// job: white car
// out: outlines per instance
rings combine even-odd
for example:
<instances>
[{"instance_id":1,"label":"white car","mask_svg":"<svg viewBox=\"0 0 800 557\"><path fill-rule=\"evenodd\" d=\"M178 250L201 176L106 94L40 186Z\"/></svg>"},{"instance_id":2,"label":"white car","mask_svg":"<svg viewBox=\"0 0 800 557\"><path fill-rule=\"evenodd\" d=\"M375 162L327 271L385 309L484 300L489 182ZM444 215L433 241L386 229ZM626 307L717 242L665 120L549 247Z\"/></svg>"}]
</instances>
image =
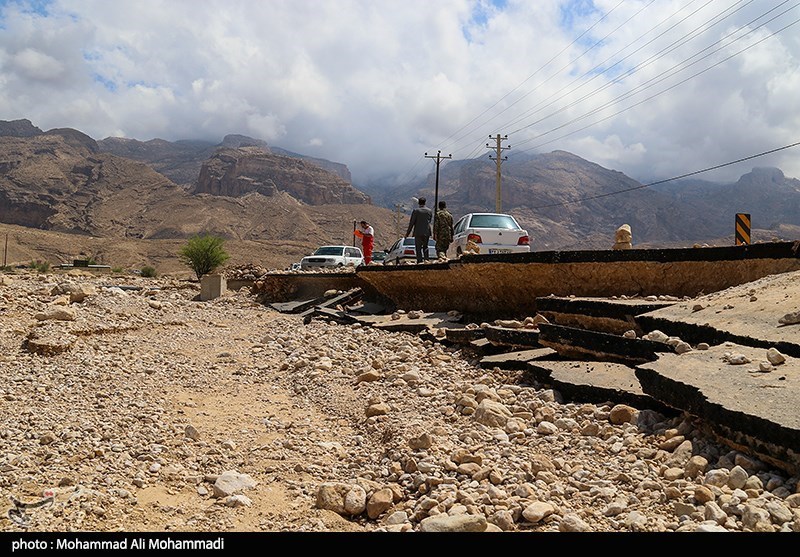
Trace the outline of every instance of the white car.
<instances>
[{"instance_id":1,"label":"white car","mask_svg":"<svg viewBox=\"0 0 800 557\"><path fill-rule=\"evenodd\" d=\"M530 252L528 232L522 228L513 216L507 214L491 213L469 213L460 218L454 226L454 236L450 249L454 250L457 257L466 254L501 254Z\"/></svg>"},{"instance_id":2,"label":"white car","mask_svg":"<svg viewBox=\"0 0 800 557\"><path fill-rule=\"evenodd\" d=\"M304 257L300 263L301 270L308 270L318 268L332 268L350 266L357 266L363 264L364 260L363 254L360 248L352 246L338 245L327 245L319 247L312 255Z\"/></svg>"},{"instance_id":3,"label":"white car","mask_svg":"<svg viewBox=\"0 0 800 557\"><path fill-rule=\"evenodd\" d=\"M399 265L408 262L416 262L415 241L413 237L399 238L390 248L383 263L385 265ZM434 239L429 239L429 251L428 256L430 261L437 261L436 245Z\"/></svg>"}]
</instances>

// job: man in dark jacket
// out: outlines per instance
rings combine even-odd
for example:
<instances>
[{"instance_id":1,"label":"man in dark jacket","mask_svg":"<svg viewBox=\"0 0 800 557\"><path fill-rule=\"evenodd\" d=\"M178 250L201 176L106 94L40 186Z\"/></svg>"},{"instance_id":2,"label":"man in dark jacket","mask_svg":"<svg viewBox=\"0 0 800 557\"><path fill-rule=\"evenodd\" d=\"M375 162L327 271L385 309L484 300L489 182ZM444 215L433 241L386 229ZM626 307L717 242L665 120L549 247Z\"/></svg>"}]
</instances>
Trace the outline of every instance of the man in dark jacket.
<instances>
[{"instance_id":1,"label":"man in dark jacket","mask_svg":"<svg viewBox=\"0 0 800 557\"><path fill-rule=\"evenodd\" d=\"M415 240L415 251L417 263L421 263L425 260L429 259L429 250L428 246L432 231L431 223L433 216L432 210L426 206L426 198L421 196L418 200L418 207L412 211L407 231L405 235L407 237L411 236L413 230L413 236Z\"/></svg>"}]
</instances>

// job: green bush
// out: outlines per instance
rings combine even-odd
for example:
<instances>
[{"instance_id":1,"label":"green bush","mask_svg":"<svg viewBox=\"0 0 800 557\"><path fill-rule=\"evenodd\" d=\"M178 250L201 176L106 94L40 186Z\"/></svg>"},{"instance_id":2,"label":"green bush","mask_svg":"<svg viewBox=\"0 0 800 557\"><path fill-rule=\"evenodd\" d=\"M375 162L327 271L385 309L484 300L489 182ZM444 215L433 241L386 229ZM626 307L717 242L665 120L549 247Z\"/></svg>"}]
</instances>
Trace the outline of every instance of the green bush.
<instances>
[{"instance_id":1,"label":"green bush","mask_svg":"<svg viewBox=\"0 0 800 557\"><path fill-rule=\"evenodd\" d=\"M148 278L155 278L157 277L157 273L155 268L150 266L144 266L140 271L140 276Z\"/></svg>"},{"instance_id":2,"label":"green bush","mask_svg":"<svg viewBox=\"0 0 800 557\"><path fill-rule=\"evenodd\" d=\"M41 273L47 273L50 269L50 262L44 262L40 260L30 262L30 268L35 270Z\"/></svg>"},{"instance_id":3,"label":"green bush","mask_svg":"<svg viewBox=\"0 0 800 557\"><path fill-rule=\"evenodd\" d=\"M113 274L125 274L125 272L123 268L121 267L113 267L112 266L111 271Z\"/></svg>"},{"instance_id":4,"label":"green bush","mask_svg":"<svg viewBox=\"0 0 800 557\"><path fill-rule=\"evenodd\" d=\"M204 275L212 272L228 260L230 256L226 252L223 247L224 239L207 234L192 237L188 242L181 250L179 256L179 260L195 272L198 280Z\"/></svg>"}]
</instances>

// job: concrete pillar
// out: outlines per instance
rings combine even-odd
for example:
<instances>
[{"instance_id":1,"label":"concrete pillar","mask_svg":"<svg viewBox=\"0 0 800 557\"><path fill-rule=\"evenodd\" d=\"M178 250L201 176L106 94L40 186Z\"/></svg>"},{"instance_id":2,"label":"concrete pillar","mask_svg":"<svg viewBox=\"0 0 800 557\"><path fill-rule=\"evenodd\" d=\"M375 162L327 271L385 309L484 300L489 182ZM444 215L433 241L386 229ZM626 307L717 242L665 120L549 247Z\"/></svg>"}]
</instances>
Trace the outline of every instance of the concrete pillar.
<instances>
[{"instance_id":1,"label":"concrete pillar","mask_svg":"<svg viewBox=\"0 0 800 557\"><path fill-rule=\"evenodd\" d=\"M226 280L222 274L206 274L201 277L201 288L200 299L203 301L214 299L224 294L227 287Z\"/></svg>"}]
</instances>

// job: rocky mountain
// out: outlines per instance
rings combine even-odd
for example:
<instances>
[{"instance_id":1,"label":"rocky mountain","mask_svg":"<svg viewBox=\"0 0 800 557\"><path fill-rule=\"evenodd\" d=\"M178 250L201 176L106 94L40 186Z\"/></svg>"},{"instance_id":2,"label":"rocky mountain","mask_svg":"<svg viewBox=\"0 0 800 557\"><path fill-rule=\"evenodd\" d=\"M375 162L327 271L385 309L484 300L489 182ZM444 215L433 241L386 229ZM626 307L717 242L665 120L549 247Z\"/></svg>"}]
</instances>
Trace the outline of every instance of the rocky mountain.
<instances>
[{"instance_id":1,"label":"rocky mountain","mask_svg":"<svg viewBox=\"0 0 800 557\"><path fill-rule=\"evenodd\" d=\"M29 120L23 119L24 120L6 121L0 120L0 136L25 137L32 137L44 133L41 129L33 125Z\"/></svg>"},{"instance_id":2,"label":"rocky mountain","mask_svg":"<svg viewBox=\"0 0 800 557\"><path fill-rule=\"evenodd\" d=\"M160 139L154 139L144 142L128 138L110 137L97 142L100 151L145 163L177 184L190 188L194 187L203 164L220 148L235 149L247 147L257 147L268 153L280 156L304 160L338 176L347 182L351 183L351 175L346 165L295 153L276 147L271 147L264 141L237 134L228 134L218 145L208 141L192 140L182 140L171 142ZM15 135L3 133L0 126L0 135Z\"/></svg>"},{"instance_id":3,"label":"rocky mountain","mask_svg":"<svg viewBox=\"0 0 800 557\"><path fill-rule=\"evenodd\" d=\"M214 146L200 142L135 141L122 139L108 139L98 142L81 132L66 129L43 132L29 122L4 122L0 130L0 222L38 228L93 235L144 238L182 237L203 230L233 238L326 237L325 230L310 230L308 222L314 212L303 209L304 205L370 205L370 198L340 177L308 160L271 153L263 142L240 136L227 136L221 145ZM294 224L273 226L277 215L288 215ZM190 180L179 178L192 175Z\"/></svg>"},{"instance_id":4,"label":"rocky mountain","mask_svg":"<svg viewBox=\"0 0 800 557\"><path fill-rule=\"evenodd\" d=\"M178 240L206 231L233 241L266 242L264 249L281 251L280 246L292 246L277 258L290 264L322 243L353 243L352 230L354 220L368 219L376 229L376 249L386 248L405 231L414 196L426 195L432 207L435 196L435 175L392 189L353 185L346 165L293 153L243 135L226 135L221 142L152 140L144 142L121 138L108 138L98 141L74 129L41 130L28 120L0 121L0 223L100 238L139 240ZM510 156L502 163L501 210L514 214L531 235L533 250L584 249L610 249L616 228L629 223L635 247L733 243L735 212L750 212L753 223L752 240L795 239L800 229L800 182L773 168L756 168L733 184L715 184L693 179L647 187L623 174L562 151L543 154ZM440 168L439 194L456 218L470 211L495 211L496 162L484 159L450 160ZM242 251L261 259L275 255L250 248Z\"/></svg>"},{"instance_id":5,"label":"rocky mountain","mask_svg":"<svg viewBox=\"0 0 800 557\"><path fill-rule=\"evenodd\" d=\"M156 139L145 142L123 138L106 138L97 143L101 151L145 163L177 184L185 187L194 193L205 193L221 196L240 197L252 191L269 197L279 191L286 191L295 198L313 205L332 203L371 204L369 196L354 188L350 182L350 173L345 165L289 152L283 149L271 147L264 141L237 134L228 134L219 145L201 141L182 141L172 142Z\"/></svg>"},{"instance_id":6,"label":"rocky mountain","mask_svg":"<svg viewBox=\"0 0 800 557\"><path fill-rule=\"evenodd\" d=\"M59 241L59 246L74 247L73 252L59 255L60 261L68 261L80 251L94 251L79 237L136 240L184 239L205 232L219 235L232 242L266 242L265 246L251 245L247 251L256 261L276 258L262 250L280 251L277 261L282 266L295 261L323 243L353 243L353 221L364 218L375 224L380 245L394 241L391 210L372 205L368 196L335 174L315 164L311 158L301 159L268 152L264 143L241 136L227 136L220 146L199 142L138 141L109 139L98 142L77 130L59 129L43 132L26 121L0 122L0 223L78 235L72 243Z\"/></svg>"},{"instance_id":7,"label":"rocky mountain","mask_svg":"<svg viewBox=\"0 0 800 557\"><path fill-rule=\"evenodd\" d=\"M296 199L311 205L338 204L371 204L370 197L358 190L338 175L330 172L315 164L302 159L273 154L260 147L220 148L207 160L203 163L193 191L199 194L203 193L220 196L241 197L251 192L255 192L265 196L273 196L279 191L285 191Z\"/></svg>"},{"instance_id":8,"label":"rocky mountain","mask_svg":"<svg viewBox=\"0 0 800 557\"><path fill-rule=\"evenodd\" d=\"M210 142L186 140L171 142L160 139L154 139L144 142L127 138L111 137L96 142L100 151L135 161L143 162L176 184L190 188L196 180L203 162L213 155L218 146Z\"/></svg>"},{"instance_id":9,"label":"rocky mountain","mask_svg":"<svg viewBox=\"0 0 800 557\"><path fill-rule=\"evenodd\" d=\"M753 226L752 241L766 241L792 233L791 228L800 224L800 180L786 178L779 169L754 169L734 184L716 184L697 180L665 183L657 187L647 187L622 173L608 169L564 151L555 151L547 154L510 156L501 166L501 211L512 213L531 234L533 249L609 249L613 243L614 232L622 223L631 225L635 246L684 246L696 243L733 243L735 213L741 212L751 213ZM450 160L440 168L439 199L447 201L449 210L457 217L468 212L496 211L496 162L486 159ZM364 187L377 203L390 203L392 199L404 200L404 205L412 205L411 196L426 195L432 206L435 195L435 175L431 173L425 182L379 192Z\"/></svg>"},{"instance_id":10,"label":"rocky mountain","mask_svg":"<svg viewBox=\"0 0 800 557\"><path fill-rule=\"evenodd\" d=\"M712 234L731 229L736 213L749 213L754 227L776 231L787 225L800 226L800 180L786 177L780 169L774 168L756 167L750 172L741 176L737 182L729 184L719 184L698 180L686 180L670 186L657 186L657 190L666 194L677 201L681 206L692 206L694 219L692 227L704 227Z\"/></svg>"}]
</instances>

